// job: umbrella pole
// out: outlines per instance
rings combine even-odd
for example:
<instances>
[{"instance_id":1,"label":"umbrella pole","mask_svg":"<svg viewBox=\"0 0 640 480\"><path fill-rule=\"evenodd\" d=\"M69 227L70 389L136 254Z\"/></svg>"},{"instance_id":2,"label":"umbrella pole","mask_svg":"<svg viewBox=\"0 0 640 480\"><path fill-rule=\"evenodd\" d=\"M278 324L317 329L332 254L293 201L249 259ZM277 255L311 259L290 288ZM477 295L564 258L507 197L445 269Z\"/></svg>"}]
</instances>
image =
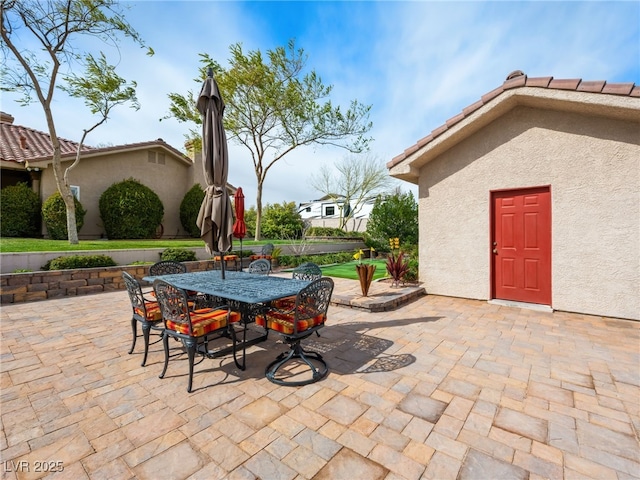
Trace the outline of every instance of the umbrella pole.
<instances>
[{"instance_id":1,"label":"umbrella pole","mask_svg":"<svg viewBox=\"0 0 640 480\"><path fill-rule=\"evenodd\" d=\"M242 238L240 238L240 263L241 267L240 271L243 271L243 263L242 246Z\"/></svg>"},{"instance_id":2,"label":"umbrella pole","mask_svg":"<svg viewBox=\"0 0 640 480\"><path fill-rule=\"evenodd\" d=\"M223 254L223 252L219 252L221 261L221 278L224 279L225 279L225 262Z\"/></svg>"}]
</instances>

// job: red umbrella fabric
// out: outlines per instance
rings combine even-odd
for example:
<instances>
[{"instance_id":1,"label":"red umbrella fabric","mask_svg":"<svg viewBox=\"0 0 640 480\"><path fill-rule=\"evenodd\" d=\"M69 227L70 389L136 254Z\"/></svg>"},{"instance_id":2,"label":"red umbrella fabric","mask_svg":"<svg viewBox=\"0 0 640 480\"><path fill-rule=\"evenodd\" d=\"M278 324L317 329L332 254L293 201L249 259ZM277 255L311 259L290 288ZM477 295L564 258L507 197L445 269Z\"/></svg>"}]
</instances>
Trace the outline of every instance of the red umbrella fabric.
<instances>
[{"instance_id":1,"label":"red umbrella fabric","mask_svg":"<svg viewBox=\"0 0 640 480\"><path fill-rule=\"evenodd\" d=\"M244 218L244 212L245 208L244 203L244 198L243 192L241 187L238 187L234 197L235 213L236 218L235 222L233 226L233 235L235 238L242 239L246 236L246 224Z\"/></svg>"},{"instance_id":2,"label":"red umbrella fabric","mask_svg":"<svg viewBox=\"0 0 640 480\"><path fill-rule=\"evenodd\" d=\"M223 114L225 106L220 94L217 84L210 71L208 76L205 80L197 102L197 107L202 116L203 124L202 154L204 177L207 184L204 199L199 212L196 223L199 228L207 250L210 254L226 252L232 248L233 210L227 189L228 167L228 156L226 135L223 125ZM224 266L222 272L224 279Z\"/></svg>"}]
</instances>

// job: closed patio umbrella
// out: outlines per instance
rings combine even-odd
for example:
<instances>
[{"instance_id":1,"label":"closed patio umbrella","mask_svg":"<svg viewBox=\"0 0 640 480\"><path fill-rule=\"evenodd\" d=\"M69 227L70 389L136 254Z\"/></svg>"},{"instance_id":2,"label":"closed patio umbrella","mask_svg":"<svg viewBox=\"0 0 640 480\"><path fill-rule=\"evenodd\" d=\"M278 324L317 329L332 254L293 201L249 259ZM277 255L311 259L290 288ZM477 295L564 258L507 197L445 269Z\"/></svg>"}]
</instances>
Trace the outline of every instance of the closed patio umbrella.
<instances>
[{"instance_id":1,"label":"closed patio umbrella","mask_svg":"<svg viewBox=\"0 0 640 480\"><path fill-rule=\"evenodd\" d=\"M233 225L233 237L240 239L240 261L242 267L242 240L246 235L246 224L244 218L244 212L245 208L244 203L244 198L243 192L241 187L238 187L236 192L234 198L235 213L236 219Z\"/></svg>"},{"instance_id":2,"label":"closed patio umbrella","mask_svg":"<svg viewBox=\"0 0 640 480\"><path fill-rule=\"evenodd\" d=\"M233 211L227 189L228 167L228 155L226 135L223 125L223 114L225 105L222 99L211 69L209 69L208 75L203 84L197 103L197 108L202 116L203 131L202 138L202 154L204 177L207 184L203 201L196 222L201 232L201 237L205 243L206 250L212 255L216 253L220 255L232 249ZM224 261L221 262L222 278L225 276Z\"/></svg>"}]
</instances>

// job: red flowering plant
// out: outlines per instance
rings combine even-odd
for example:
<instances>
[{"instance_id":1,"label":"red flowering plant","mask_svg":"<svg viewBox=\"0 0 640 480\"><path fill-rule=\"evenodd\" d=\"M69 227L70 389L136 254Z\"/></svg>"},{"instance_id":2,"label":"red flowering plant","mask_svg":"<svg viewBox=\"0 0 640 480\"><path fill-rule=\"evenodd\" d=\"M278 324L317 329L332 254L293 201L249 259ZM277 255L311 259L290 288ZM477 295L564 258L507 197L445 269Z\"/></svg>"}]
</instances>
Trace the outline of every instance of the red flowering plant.
<instances>
[{"instance_id":1,"label":"red flowering plant","mask_svg":"<svg viewBox=\"0 0 640 480\"><path fill-rule=\"evenodd\" d=\"M400 242L399 238L390 238L389 241L391 251L387 257L386 266L387 271L393 279L393 285L398 286L401 281L403 281L404 277L408 270L408 263L403 252L400 249Z\"/></svg>"}]
</instances>

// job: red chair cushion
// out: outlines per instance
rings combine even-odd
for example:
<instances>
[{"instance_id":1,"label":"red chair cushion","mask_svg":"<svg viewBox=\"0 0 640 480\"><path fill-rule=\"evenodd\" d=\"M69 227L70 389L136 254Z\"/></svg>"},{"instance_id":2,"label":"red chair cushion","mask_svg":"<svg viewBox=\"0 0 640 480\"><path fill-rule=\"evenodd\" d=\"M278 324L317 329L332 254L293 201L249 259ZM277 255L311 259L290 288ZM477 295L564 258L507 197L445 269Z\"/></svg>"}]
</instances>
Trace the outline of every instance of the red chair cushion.
<instances>
[{"instance_id":1,"label":"red chair cushion","mask_svg":"<svg viewBox=\"0 0 640 480\"><path fill-rule=\"evenodd\" d=\"M224 255L224 257L223 257L225 261L230 261L237 260L239 256L235 255ZM216 261L220 261L221 257L219 256L215 256L214 259Z\"/></svg>"},{"instance_id":2,"label":"red chair cushion","mask_svg":"<svg viewBox=\"0 0 640 480\"><path fill-rule=\"evenodd\" d=\"M294 327L294 316L291 314L287 314L272 310L264 314L256 316L256 324L265 328L285 334L293 334L295 330ZM326 321L326 315L322 314L315 317L298 321L298 333L302 332L308 329L323 323Z\"/></svg>"},{"instance_id":3,"label":"red chair cushion","mask_svg":"<svg viewBox=\"0 0 640 480\"><path fill-rule=\"evenodd\" d=\"M294 308L295 304L296 297L294 296L289 296L291 297L287 297L279 299L278 299L272 302L272 305L281 310L291 310Z\"/></svg>"},{"instance_id":4,"label":"red chair cushion","mask_svg":"<svg viewBox=\"0 0 640 480\"><path fill-rule=\"evenodd\" d=\"M189 333L189 327L187 322L182 323L171 321L167 321L167 328L186 335L191 335L195 337L203 336L210 332L220 329L227 326L227 310L198 309L190 313L193 328L193 332ZM231 311L229 319L230 323L238 322L240 319L240 313L235 311Z\"/></svg>"},{"instance_id":5,"label":"red chair cushion","mask_svg":"<svg viewBox=\"0 0 640 480\"><path fill-rule=\"evenodd\" d=\"M249 256L250 260L262 259L266 259L271 260L272 258L272 256L270 255L266 255L256 254Z\"/></svg>"},{"instance_id":6,"label":"red chair cushion","mask_svg":"<svg viewBox=\"0 0 640 480\"><path fill-rule=\"evenodd\" d=\"M146 316L146 320L149 322L156 322L162 320L162 313L159 306L157 302L145 302ZM145 318L145 313L141 308L136 308L135 313L141 317Z\"/></svg>"}]
</instances>

